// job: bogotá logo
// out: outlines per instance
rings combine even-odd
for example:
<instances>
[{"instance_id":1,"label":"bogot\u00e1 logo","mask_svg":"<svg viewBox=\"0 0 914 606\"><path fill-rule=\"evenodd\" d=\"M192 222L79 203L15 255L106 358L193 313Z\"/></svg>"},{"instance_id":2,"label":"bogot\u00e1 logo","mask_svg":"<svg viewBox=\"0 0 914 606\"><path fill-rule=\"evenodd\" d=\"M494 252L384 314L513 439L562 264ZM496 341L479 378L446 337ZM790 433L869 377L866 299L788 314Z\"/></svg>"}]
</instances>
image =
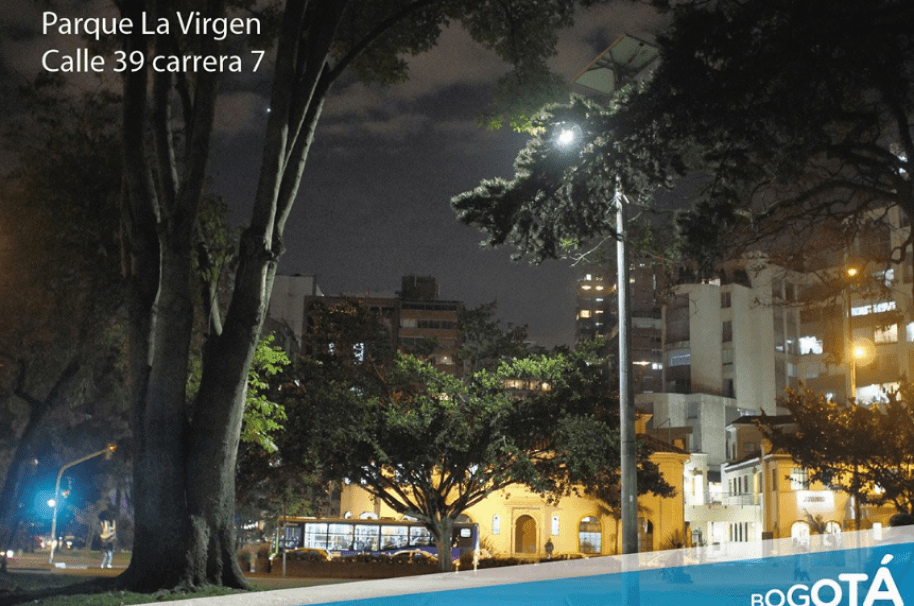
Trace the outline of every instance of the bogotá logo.
<instances>
[{"instance_id":1,"label":"bogot\u00e1 logo","mask_svg":"<svg viewBox=\"0 0 914 606\"><path fill-rule=\"evenodd\" d=\"M869 575L862 573L840 573L837 580L826 578L820 579L810 586L805 584L795 584L786 590L772 589L763 594L757 593L751 595L751 606L886 606L891 603L895 606L905 606L891 572L887 566L894 557L890 553L882 558L880 567L869 584ZM859 599L863 596L862 605Z\"/></svg>"}]
</instances>

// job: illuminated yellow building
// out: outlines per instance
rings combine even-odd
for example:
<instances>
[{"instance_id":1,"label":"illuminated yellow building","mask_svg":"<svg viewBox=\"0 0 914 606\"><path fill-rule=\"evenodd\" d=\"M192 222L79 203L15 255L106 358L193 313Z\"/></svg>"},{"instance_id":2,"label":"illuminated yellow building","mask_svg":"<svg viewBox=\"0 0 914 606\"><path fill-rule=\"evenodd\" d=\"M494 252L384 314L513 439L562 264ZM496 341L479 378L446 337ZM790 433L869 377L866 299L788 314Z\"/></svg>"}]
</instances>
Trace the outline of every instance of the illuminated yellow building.
<instances>
[{"instance_id":1,"label":"illuminated yellow building","mask_svg":"<svg viewBox=\"0 0 914 606\"><path fill-rule=\"evenodd\" d=\"M810 534L823 531L828 534L839 535L844 531L857 530L856 509L849 494L810 481L808 472L785 453L773 453L750 417L744 417L728 426L728 445L732 460L724 468L724 480L731 498L740 500L730 504L740 507L745 515L754 511L754 515L745 518L741 527L728 526L724 540L732 542L750 541L765 538L792 538L799 542L806 542ZM887 526L889 518L897 512L892 506L881 507L860 505L860 530L867 530L878 525ZM769 422L789 422L789 417L768 418ZM810 524L811 520L820 521L824 528L818 530Z\"/></svg>"},{"instance_id":2,"label":"illuminated yellow building","mask_svg":"<svg viewBox=\"0 0 914 606\"><path fill-rule=\"evenodd\" d=\"M517 485L498 491L465 512L466 518L479 525L481 546L493 555L520 557L545 557L547 541L551 541L555 555L577 553L608 555L619 553L619 522L598 500L574 495L564 497L554 505L521 485ZM639 497L640 552L662 549L665 541L675 535L688 536L684 523L683 474L689 455L680 449L652 440L652 445L657 449L650 459L659 466L666 481L677 489L672 498L661 498L649 494ZM358 486L344 486L341 495L341 517L400 519L400 515Z\"/></svg>"}]
</instances>

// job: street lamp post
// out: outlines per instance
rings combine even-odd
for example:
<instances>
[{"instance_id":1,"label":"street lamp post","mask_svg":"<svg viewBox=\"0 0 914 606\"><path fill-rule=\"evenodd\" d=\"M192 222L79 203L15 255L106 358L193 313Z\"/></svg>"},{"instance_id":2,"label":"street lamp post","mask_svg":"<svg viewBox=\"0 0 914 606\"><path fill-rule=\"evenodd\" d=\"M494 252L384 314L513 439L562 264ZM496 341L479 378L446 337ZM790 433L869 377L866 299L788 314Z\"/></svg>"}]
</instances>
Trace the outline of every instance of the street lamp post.
<instances>
[{"instance_id":1,"label":"street lamp post","mask_svg":"<svg viewBox=\"0 0 914 606\"><path fill-rule=\"evenodd\" d=\"M630 309L629 275L630 269L626 239L626 223L624 198L617 178L614 202L616 216L617 248L617 292L619 355L618 363L619 385L620 429L620 457L622 553L638 553L637 502L637 456L635 426L635 406L631 352L631 335L632 325Z\"/></svg>"},{"instance_id":2,"label":"street lamp post","mask_svg":"<svg viewBox=\"0 0 914 606\"><path fill-rule=\"evenodd\" d=\"M848 282L845 288L846 314L846 322L847 326L846 333L845 358L848 365L848 376L846 388L847 399L851 401L856 400L856 353L854 345L852 318L852 304L851 289L849 281L857 276L858 272L857 268L853 267L849 267L846 271Z\"/></svg>"},{"instance_id":3,"label":"street lamp post","mask_svg":"<svg viewBox=\"0 0 914 606\"><path fill-rule=\"evenodd\" d=\"M629 279L630 266L626 241L626 224L624 196L617 176L613 204L616 215L617 261L617 294L619 350L618 369L619 377L621 464L620 478L622 554L638 553L637 486L637 453L636 449L634 387L632 382L631 337L632 326L630 308ZM573 79L575 83L608 96L614 95L620 87L638 80L656 60L660 51L656 46L624 33ZM636 604L638 600L626 594L626 604Z\"/></svg>"},{"instance_id":4,"label":"street lamp post","mask_svg":"<svg viewBox=\"0 0 914 606\"><path fill-rule=\"evenodd\" d=\"M847 393L848 405L855 405L857 397L857 369L858 359L863 360L865 366L868 352L864 346L856 343L854 339L852 319L853 315L851 281L858 276L859 270L852 266L846 269L846 276L848 280L845 289L847 330L846 335L845 355L848 366ZM859 464L855 461L853 472L853 480L854 492L851 496L853 504L855 528L857 533L858 549L860 537L862 508L860 496L861 488L859 484Z\"/></svg>"},{"instance_id":5,"label":"street lamp post","mask_svg":"<svg viewBox=\"0 0 914 606\"><path fill-rule=\"evenodd\" d=\"M55 491L53 500L53 511L51 533L51 546L49 558L49 565L53 563L55 551L57 544L56 529L57 517L60 500L60 484L64 471L69 468L101 455L105 455L106 459L110 458L116 449L116 445L110 444L103 449L70 462L61 467L57 475L55 486Z\"/></svg>"}]
</instances>

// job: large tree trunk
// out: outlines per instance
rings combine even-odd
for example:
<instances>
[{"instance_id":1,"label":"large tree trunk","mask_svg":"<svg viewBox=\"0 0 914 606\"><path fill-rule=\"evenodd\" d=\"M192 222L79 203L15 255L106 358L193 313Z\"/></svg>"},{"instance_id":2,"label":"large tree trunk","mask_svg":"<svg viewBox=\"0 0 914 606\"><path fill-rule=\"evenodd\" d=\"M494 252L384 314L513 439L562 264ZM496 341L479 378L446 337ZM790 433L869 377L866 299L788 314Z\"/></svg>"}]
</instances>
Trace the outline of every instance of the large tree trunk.
<instances>
[{"instance_id":1,"label":"large tree trunk","mask_svg":"<svg viewBox=\"0 0 914 606\"><path fill-rule=\"evenodd\" d=\"M161 247L161 269L156 302L154 306L150 346L151 358L144 384L138 385L134 432L137 438L134 473L136 529L132 560L124 581L137 590L198 584L193 563L188 552L188 521L186 493L187 478L185 465L186 453L187 419L186 397L189 356L194 314L191 292L192 281L189 239L178 236L172 241L165 237Z\"/></svg>"},{"instance_id":2,"label":"large tree trunk","mask_svg":"<svg viewBox=\"0 0 914 606\"><path fill-rule=\"evenodd\" d=\"M285 9L275 69L274 84L259 181L249 228L242 237L237 272L230 305L221 334L210 334L204 346L201 385L191 408L186 403L189 352L194 317L191 297L193 228L202 194L216 99L216 76L199 74L194 83L193 98L183 97L188 142L183 154L184 172L177 170L168 114L174 82L169 75L148 74L144 70L124 74L124 125L125 163L130 200L126 208L131 257L130 358L134 408L136 536L131 564L119 584L140 591L210 584L247 587L235 556L235 468L249 371L270 296L284 226L296 192L329 82L324 76L332 36L346 2L322 3L311 24L316 31L304 74L296 73L304 56L300 46L309 2L294 0ZM147 39L166 46L152 51L161 55L171 41L139 34L127 37L125 51L139 50L148 55ZM124 14L138 22L143 3L125 3ZM221 17L224 9L222 0L211 1L206 13ZM169 2L148 2L161 15L169 14ZM152 92L152 111L147 110Z\"/></svg>"},{"instance_id":3,"label":"large tree trunk","mask_svg":"<svg viewBox=\"0 0 914 606\"><path fill-rule=\"evenodd\" d=\"M192 523L195 561L205 563L206 582L235 587L245 587L246 583L235 557L235 536L234 529L236 460L245 402L248 372L260 334L276 267L275 256L263 239L248 230L242 243L240 265L236 277L235 292L222 335L211 337L205 352L203 374L194 412L191 431L193 437L188 460L188 477L193 479L188 488L188 499Z\"/></svg>"},{"instance_id":4,"label":"large tree trunk","mask_svg":"<svg viewBox=\"0 0 914 606\"><path fill-rule=\"evenodd\" d=\"M436 520L434 525L435 529L435 536L438 555L439 568L441 572L450 572L454 570L453 562L451 557L453 528L454 520L446 515Z\"/></svg>"},{"instance_id":5,"label":"large tree trunk","mask_svg":"<svg viewBox=\"0 0 914 606\"><path fill-rule=\"evenodd\" d=\"M125 172L129 195L125 207L130 259L128 290L130 375L133 404L134 456L135 536L131 564L118 583L127 588L143 591L208 583L206 560L197 552L188 504L188 484L195 480L188 476L188 425L192 412L188 409L187 386L194 321L194 290L193 241L208 156L217 87L216 75L201 74L195 81L192 119L187 126L184 171L178 174L170 114L172 90L176 82L170 74L154 73L150 79L145 70L124 74L124 138ZM138 34L125 37L125 50L148 53L147 41L165 45L152 51L161 55L171 42ZM170 16L166 2L147 7L138 2L124 4L125 15L137 20L144 9ZM207 8L221 15L218 2Z\"/></svg>"}]
</instances>

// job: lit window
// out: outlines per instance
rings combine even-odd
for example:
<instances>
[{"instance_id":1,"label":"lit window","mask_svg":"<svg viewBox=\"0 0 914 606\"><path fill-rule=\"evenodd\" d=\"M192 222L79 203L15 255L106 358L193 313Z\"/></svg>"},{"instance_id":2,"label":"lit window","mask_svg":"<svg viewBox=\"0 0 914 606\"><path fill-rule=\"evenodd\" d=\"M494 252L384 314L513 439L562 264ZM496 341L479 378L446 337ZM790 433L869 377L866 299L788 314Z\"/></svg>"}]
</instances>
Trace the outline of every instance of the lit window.
<instances>
[{"instance_id":1,"label":"lit window","mask_svg":"<svg viewBox=\"0 0 914 606\"><path fill-rule=\"evenodd\" d=\"M864 403L884 403L888 402L888 393L899 390L900 384L896 382L891 383L873 384L857 387L857 401Z\"/></svg>"},{"instance_id":2,"label":"lit window","mask_svg":"<svg viewBox=\"0 0 914 606\"><path fill-rule=\"evenodd\" d=\"M669 353L668 364L670 367L690 365L691 361L691 352L688 348L684 350L674 350Z\"/></svg>"},{"instance_id":3,"label":"lit window","mask_svg":"<svg viewBox=\"0 0 914 606\"><path fill-rule=\"evenodd\" d=\"M580 310L579 314L579 318L590 318L592 314L590 310Z\"/></svg>"},{"instance_id":4,"label":"lit window","mask_svg":"<svg viewBox=\"0 0 914 606\"><path fill-rule=\"evenodd\" d=\"M799 338L799 353L802 355L821 355L823 352L823 344L822 340L814 336L805 336Z\"/></svg>"},{"instance_id":5,"label":"lit window","mask_svg":"<svg viewBox=\"0 0 914 606\"><path fill-rule=\"evenodd\" d=\"M604 286L602 285L597 285L596 288L597 291L602 291L604 290Z\"/></svg>"},{"instance_id":6,"label":"lit window","mask_svg":"<svg viewBox=\"0 0 914 606\"><path fill-rule=\"evenodd\" d=\"M792 468L790 476L791 488L793 490L809 490L809 482L808 471L804 468Z\"/></svg>"},{"instance_id":7,"label":"lit window","mask_svg":"<svg viewBox=\"0 0 914 606\"><path fill-rule=\"evenodd\" d=\"M873 313L883 313L888 311L892 311L896 309L896 305L895 301L889 301L885 302L879 303L873 305Z\"/></svg>"},{"instance_id":8,"label":"lit window","mask_svg":"<svg viewBox=\"0 0 914 606\"><path fill-rule=\"evenodd\" d=\"M896 324L890 326L881 328L876 328L874 332L874 339L876 343L896 343L898 340L898 328Z\"/></svg>"},{"instance_id":9,"label":"lit window","mask_svg":"<svg viewBox=\"0 0 914 606\"><path fill-rule=\"evenodd\" d=\"M874 278L875 277L883 282L886 287L891 287L894 281L894 277L895 271L892 267L884 271L878 272L874 274Z\"/></svg>"},{"instance_id":10,"label":"lit window","mask_svg":"<svg viewBox=\"0 0 914 606\"><path fill-rule=\"evenodd\" d=\"M584 517L579 524L579 552L589 554L597 554L601 553L601 526L598 519L594 517Z\"/></svg>"},{"instance_id":11,"label":"lit window","mask_svg":"<svg viewBox=\"0 0 914 606\"><path fill-rule=\"evenodd\" d=\"M587 290L591 290L592 286L586 284L581 286L581 289L587 291Z\"/></svg>"},{"instance_id":12,"label":"lit window","mask_svg":"<svg viewBox=\"0 0 914 606\"><path fill-rule=\"evenodd\" d=\"M876 313L882 313L895 310L896 309L896 305L895 301L886 301L883 302L852 307L851 312L851 316L861 316Z\"/></svg>"}]
</instances>

